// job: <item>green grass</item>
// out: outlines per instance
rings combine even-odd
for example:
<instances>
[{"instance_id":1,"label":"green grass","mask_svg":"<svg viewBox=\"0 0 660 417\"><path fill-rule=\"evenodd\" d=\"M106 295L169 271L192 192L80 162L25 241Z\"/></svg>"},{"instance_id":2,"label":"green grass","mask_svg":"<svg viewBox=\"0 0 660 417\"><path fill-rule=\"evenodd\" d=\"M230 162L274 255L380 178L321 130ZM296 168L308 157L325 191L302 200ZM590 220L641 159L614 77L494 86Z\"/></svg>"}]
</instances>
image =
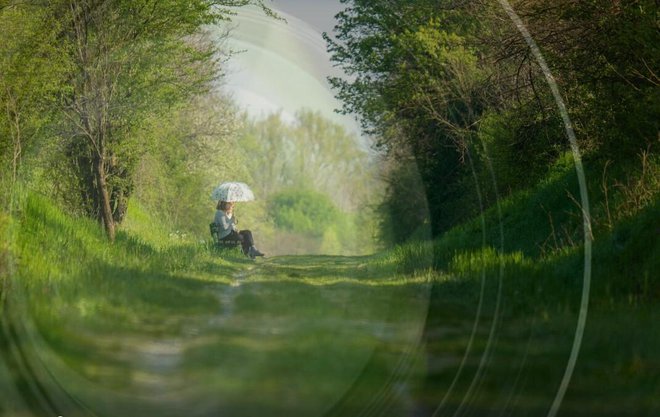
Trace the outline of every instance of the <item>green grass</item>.
<instances>
[{"instance_id":1,"label":"green grass","mask_svg":"<svg viewBox=\"0 0 660 417\"><path fill-rule=\"evenodd\" d=\"M546 415L561 383L573 345L582 290L582 245L554 245L548 213L552 213L557 225L574 223L573 203L563 190L573 181L569 172L556 174L538 188L500 202L504 246L500 246L499 213L494 209L431 242L406 244L372 256L282 256L251 262L235 251L214 252L208 244L173 233L135 204L115 243L110 246L96 223L69 217L37 195L25 196L16 215L0 217L0 231L8 237L0 247L3 270L13 274L4 280L0 376L0 416L46 415L201 415L374 416L431 415L441 405L438 415L465 413L476 415ZM657 200L607 229L599 228L594 245L592 287L587 325L574 372L561 409L560 415L652 415L660 409L660 334L657 328L659 251L657 220L660 214Z\"/></svg>"},{"instance_id":2,"label":"green grass","mask_svg":"<svg viewBox=\"0 0 660 417\"><path fill-rule=\"evenodd\" d=\"M500 202L500 212L494 207L484 212L483 216L451 230L433 243L433 266L447 277L434 283L426 330L427 353L430 360L427 377L417 394L431 410L442 402L441 416L469 410L477 414L503 413L517 415L544 415L550 409L563 377L572 351L583 288L584 250L580 238L580 218L574 202L568 194L576 182L571 171L556 172L536 188L516 194ZM590 298L586 326L577 363L559 415L655 415L660 409L660 334L654 330L660 299L660 244L659 234L660 202L657 198L637 208L633 216L621 216L610 228L602 227L604 208L597 192L593 196L594 234ZM590 183L591 190L599 184Z\"/></svg>"},{"instance_id":3,"label":"green grass","mask_svg":"<svg viewBox=\"0 0 660 417\"><path fill-rule=\"evenodd\" d=\"M388 385L389 369L395 367L401 353L414 357L425 316L429 277L412 278L381 266L368 257L311 256L275 258L251 262L235 251L216 253L205 243L184 242L161 229L142 211L117 235L116 243L109 245L97 224L67 216L38 196L27 196L19 211L12 241L16 274L6 283L12 288L5 305L3 357L19 357L0 367L1 403L10 405L0 415L13 415L30 411L35 414L84 415L81 404L98 415L171 415L217 413L232 415L320 415L340 401L356 380L363 378L364 365L378 356L379 372L366 376L372 391ZM362 405L353 402L347 406L353 414ZM11 394L27 399L23 406Z\"/></svg>"}]
</instances>

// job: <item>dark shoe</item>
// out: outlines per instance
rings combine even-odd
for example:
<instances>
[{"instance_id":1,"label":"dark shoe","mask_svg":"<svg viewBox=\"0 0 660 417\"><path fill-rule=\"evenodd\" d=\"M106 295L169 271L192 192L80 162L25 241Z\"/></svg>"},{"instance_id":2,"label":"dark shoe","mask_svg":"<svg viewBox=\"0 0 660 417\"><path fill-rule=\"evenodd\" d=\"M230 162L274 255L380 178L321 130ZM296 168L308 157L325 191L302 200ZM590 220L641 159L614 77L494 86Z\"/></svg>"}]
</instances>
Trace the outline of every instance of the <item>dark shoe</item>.
<instances>
[{"instance_id":1,"label":"dark shoe","mask_svg":"<svg viewBox=\"0 0 660 417\"><path fill-rule=\"evenodd\" d=\"M256 247L252 246L249 248L248 255L251 259L253 259L258 256L264 257L263 256L265 255L263 253L259 251Z\"/></svg>"}]
</instances>

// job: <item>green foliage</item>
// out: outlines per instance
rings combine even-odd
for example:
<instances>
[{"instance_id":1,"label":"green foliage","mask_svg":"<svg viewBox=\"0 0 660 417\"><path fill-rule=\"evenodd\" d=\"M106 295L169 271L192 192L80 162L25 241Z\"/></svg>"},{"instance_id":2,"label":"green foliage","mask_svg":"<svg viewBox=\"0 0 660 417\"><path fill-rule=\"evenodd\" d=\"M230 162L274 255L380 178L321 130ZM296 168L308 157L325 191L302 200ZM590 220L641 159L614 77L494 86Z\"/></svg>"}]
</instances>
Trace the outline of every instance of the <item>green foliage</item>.
<instances>
[{"instance_id":1,"label":"green foliage","mask_svg":"<svg viewBox=\"0 0 660 417\"><path fill-rule=\"evenodd\" d=\"M63 98L72 105L66 109L72 133L64 139L79 182L76 187L87 202L88 215L103 221L110 239L114 238L114 222L122 222L127 206L127 200L133 191L136 166L145 151L144 138L140 131L147 119L167 116L173 106L184 104L191 98L208 90L209 82L215 78L218 71L214 64L215 47L203 37L193 37L203 25L216 21L219 17L208 2L196 1L190 5L177 1L164 1L153 7L143 4L117 2L104 7L96 3L76 2L60 11L63 15L64 39L71 44L70 60L74 65L70 75L73 87Z\"/></svg>"},{"instance_id":2,"label":"green foliage","mask_svg":"<svg viewBox=\"0 0 660 417\"><path fill-rule=\"evenodd\" d=\"M374 135L392 164L401 164L386 171L389 187L382 213L401 211L400 189L409 188L409 176L403 174L414 159L426 197L434 235L440 235L496 203L499 198L537 185L551 171L554 164L569 148L564 127L544 75L530 55L529 46L513 24L502 24L510 20L497 2L448 2L439 7L437 2L401 0L385 4L372 0L350 0L338 15L335 36L324 35L333 60L348 76L330 79L346 113L358 114L365 132ZM565 98L583 156L607 164L627 164L643 152L648 156L657 153L658 110L657 43L652 41L656 34L657 3L645 1L630 7L603 0L587 2L561 1L552 8L543 0L514 3L513 5L538 43ZM408 224L395 233L385 230L384 235L397 242L415 229Z\"/></svg>"},{"instance_id":3,"label":"green foliage","mask_svg":"<svg viewBox=\"0 0 660 417\"><path fill-rule=\"evenodd\" d=\"M8 195L3 192L14 187L23 161L33 159L41 146L40 140L49 124L53 119L53 106L56 102L56 95L64 86L67 64L63 51L58 48L57 39L58 29L57 22L41 7L23 5L7 5L0 8L0 46L0 144L0 187L3 191L0 195L0 207L6 207ZM30 172L32 167L28 168L20 173Z\"/></svg>"},{"instance_id":4,"label":"green foliage","mask_svg":"<svg viewBox=\"0 0 660 417\"><path fill-rule=\"evenodd\" d=\"M348 132L342 126L328 120L317 112L305 109L296 113L296 120L291 124L284 123L279 114L273 114L262 120L254 121L245 119L239 143L246 155L246 165L249 169L257 195L266 197L283 189L292 188L308 188L333 196L335 203L344 210L352 211L378 194L380 186L376 174L377 168L375 163L360 145L359 140L355 135Z\"/></svg>"},{"instance_id":5,"label":"green foliage","mask_svg":"<svg viewBox=\"0 0 660 417\"><path fill-rule=\"evenodd\" d=\"M212 218L215 202L210 200L210 192L220 183L229 179L250 182L250 178L244 166L244 157L237 145L234 136L238 122L230 102L217 93L191 101L187 106L175 109L165 118L155 117L147 121L144 133L149 145L136 170L134 195L141 205L160 217L162 223L170 228L170 233L177 230L205 238L208 234L208 224Z\"/></svg>"},{"instance_id":6,"label":"green foliage","mask_svg":"<svg viewBox=\"0 0 660 417\"><path fill-rule=\"evenodd\" d=\"M131 206L132 215L126 225L118 232L116 244L110 245L105 238L102 230L94 220L71 216L55 206L46 198L31 193L21 197L16 219L18 223L11 246L12 251L21 255L22 259L19 270L19 281L26 286L40 285L41 279L78 285L77 280L94 279L88 276L88 270L104 270L117 279L122 280L130 278L125 276L125 271L131 270L145 278L150 275L160 275L182 270L195 271L213 256L206 245L193 238L174 233L152 213L137 205ZM75 257L79 262L64 261Z\"/></svg>"},{"instance_id":7,"label":"green foliage","mask_svg":"<svg viewBox=\"0 0 660 417\"><path fill-rule=\"evenodd\" d=\"M547 8L543 1L534 1L522 6L521 12L529 16L528 24L533 37L544 40L542 47L547 59L559 77L573 117L579 121L577 128L582 147L587 151L601 157L633 158L637 152L657 142L659 97L657 69L660 65L660 51L657 40L657 18L659 7L656 1L644 0L635 3L600 0L585 2L560 1L556 2L556 8ZM559 27L564 35L556 37L548 35L556 32Z\"/></svg>"},{"instance_id":8,"label":"green foliage","mask_svg":"<svg viewBox=\"0 0 660 417\"><path fill-rule=\"evenodd\" d=\"M245 115L239 135L238 145L244 156L244 166L249 171L250 181L246 181L253 187L259 200L268 201L268 209L257 216L256 221L241 222L251 229L253 224L262 225L258 239L270 253L288 253L362 254L372 252L375 246L376 234L373 227L379 220L374 208L375 202L381 197L383 185L379 178L378 159L362 148L358 138L339 125L324 118L317 112L303 109L298 112L292 125L285 123L279 114L272 114L263 120L249 120ZM254 205L250 203L243 210L251 210ZM289 196L292 200L284 202L283 195ZM263 214L268 214L271 220L265 220ZM296 194L292 190L304 190ZM281 212L280 204L286 205Z\"/></svg>"},{"instance_id":9,"label":"green foliage","mask_svg":"<svg viewBox=\"0 0 660 417\"><path fill-rule=\"evenodd\" d=\"M537 114L535 109L523 109L517 108L496 114L492 113L485 115L480 122L478 137L482 142L476 146L479 155L482 160L488 159L491 165L485 165L481 168L485 171L492 169L492 172L483 172L495 177L502 188L501 192L508 193L512 191L531 187L544 177L548 170L568 147L566 141L562 135L563 126L558 118L554 117L547 119Z\"/></svg>"},{"instance_id":10,"label":"green foliage","mask_svg":"<svg viewBox=\"0 0 660 417\"><path fill-rule=\"evenodd\" d=\"M430 243L411 241L379 254L373 266L383 268L396 266L407 273L422 273L431 267L444 275L437 287L444 289L434 295L439 299L459 297L472 306L481 299L492 306L492 300L501 295L506 302L504 314L531 314L539 309L546 312L555 308L577 310L583 289L584 259L584 234L581 213L572 195L578 195L572 156L568 153L562 156L543 181L532 189L514 193L472 220L456 226ZM639 205L634 213L624 214L626 195L625 190L613 187L609 196L610 209L619 216L607 227L599 223L606 218L603 207L591 207L594 218L590 306L609 308L616 305L650 306L660 301L660 282L657 276L660 242L655 237L660 206L656 191L652 200ZM592 176L588 188L596 191L600 178Z\"/></svg>"},{"instance_id":11,"label":"green foliage","mask_svg":"<svg viewBox=\"0 0 660 417\"><path fill-rule=\"evenodd\" d=\"M3 163L0 181L15 183L22 156L34 150L32 163L39 173L27 170L34 185L68 204L71 210L103 222L110 239L114 239L114 225L124 219L130 196L134 193L136 173L142 160L157 137L149 132L154 120L177 115L210 90L211 84L220 74L217 39L210 36L208 26L226 19L232 13L231 8L254 4L273 15L261 0L193 1L168 0L155 3L146 1L61 1L29 3L9 1L0 8L0 22L5 30L1 36L0 81L0 103L4 111L0 115L0 158ZM51 177L63 179L53 188Z\"/></svg>"},{"instance_id":12,"label":"green foliage","mask_svg":"<svg viewBox=\"0 0 660 417\"><path fill-rule=\"evenodd\" d=\"M278 254L311 254L320 253L326 255L364 255L373 253L377 248L377 219L372 209L357 210L356 212L344 212L331 200L324 194L310 190L297 190L284 190L273 195L268 199L268 211L275 227L272 237L268 239L267 244Z\"/></svg>"},{"instance_id":13,"label":"green foliage","mask_svg":"<svg viewBox=\"0 0 660 417\"><path fill-rule=\"evenodd\" d=\"M327 229L333 224L338 221L340 215L339 211L330 199L325 195L317 192L306 190L290 190L280 192L272 196L269 201L269 210L272 214L274 219L275 225L280 228L291 231L310 235L318 237L323 236Z\"/></svg>"},{"instance_id":14,"label":"green foliage","mask_svg":"<svg viewBox=\"0 0 660 417\"><path fill-rule=\"evenodd\" d=\"M427 195L428 208L433 218L432 230L436 233L446 230L456 221L467 218L463 212L447 210L461 192L459 187L468 170L464 164L480 114L483 110L491 86L485 82L488 73L473 42L478 27L472 6L449 5L440 8L433 2L397 1L386 6L376 1L350 1L351 6L338 15L336 37L325 36L333 60L347 73L348 77L331 79L345 112L357 114L365 131L376 136L379 145L393 161L407 166L412 158L418 167L421 185ZM409 188L408 176L400 176L394 167L387 176L391 191L386 198L392 212L400 209L399 189ZM395 233L397 239L408 236L416 229L407 225Z\"/></svg>"},{"instance_id":15,"label":"green foliage","mask_svg":"<svg viewBox=\"0 0 660 417\"><path fill-rule=\"evenodd\" d=\"M380 238L384 243L391 244L401 243L407 239L414 237L420 239L427 238L430 226L430 219L426 189L423 187L417 165L412 162L389 161L390 165L387 174L392 179L389 183L386 192L386 198L378 206Z\"/></svg>"}]
</instances>

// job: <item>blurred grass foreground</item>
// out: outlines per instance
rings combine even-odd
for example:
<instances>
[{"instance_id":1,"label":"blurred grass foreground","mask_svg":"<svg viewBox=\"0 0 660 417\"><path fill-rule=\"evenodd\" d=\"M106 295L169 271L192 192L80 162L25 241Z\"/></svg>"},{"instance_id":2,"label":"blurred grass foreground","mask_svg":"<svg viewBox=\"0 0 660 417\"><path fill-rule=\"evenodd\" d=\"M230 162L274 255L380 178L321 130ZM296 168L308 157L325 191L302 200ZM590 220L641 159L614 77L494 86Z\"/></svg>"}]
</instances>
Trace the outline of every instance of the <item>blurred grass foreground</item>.
<instances>
[{"instance_id":1,"label":"blurred grass foreground","mask_svg":"<svg viewBox=\"0 0 660 417\"><path fill-rule=\"evenodd\" d=\"M474 232L469 224L432 243L411 243L373 256L281 256L254 263L231 251L218 254L206 243L185 243L153 228L146 212L139 216L145 223L120 232L111 246L96 222L70 218L40 196L28 195L22 200L18 216L2 219L4 267L2 329L0 380L0 416L61 415L253 416L257 415L344 416L367 415L412 416L473 410L481 415L497 411L517 415L540 415L551 406L571 352L581 291L579 249L539 260L518 250L505 254L488 247L460 249ZM631 236L615 253L599 252L591 311L578 362L562 408L562 415L630 415L658 409L657 313L654 303L639 303L653 287L648 274L637 297L622 301L612 296L607 274L616 277L617 256L636 246L658 214L657 205L615 234Z\"/></svg>"}]
</instances>

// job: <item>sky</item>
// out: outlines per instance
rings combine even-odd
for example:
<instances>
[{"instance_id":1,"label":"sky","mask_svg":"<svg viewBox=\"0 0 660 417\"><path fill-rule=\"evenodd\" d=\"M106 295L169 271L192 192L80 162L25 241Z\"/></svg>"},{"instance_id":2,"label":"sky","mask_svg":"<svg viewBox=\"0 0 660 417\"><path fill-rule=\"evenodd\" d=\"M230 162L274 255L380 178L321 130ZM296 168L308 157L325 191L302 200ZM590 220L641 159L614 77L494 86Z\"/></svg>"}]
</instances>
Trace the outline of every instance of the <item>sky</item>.
<instances>
[{"instance_id":1,"label":"sky","mask_svg":"<svg viewBox=\"0 0 660 417\"><path fill-rule=\"evenodd\" d=\"M288 14L296 17L314 28L320 32L331 32L334 25L334 16L343 9L343 5L340 4L339 0L273 0L267 3L277 9Z\"/></svg>"},{"instance_id":2,"label":"sky","mask_svg":"<svg viewBox=\"0 0 660 417\"><path fill-rule=\"evenodd\" d=\"M232 18L234 28L228 41L229 48L242 52L233 56L228 64L227 76L224 83L225 88L242 108L256 118L280 111L285 121L293 121L296 112L302 108L317 110L330 119L341 124L353 133L359 133L358 125L354 118L337 114L334 110L340 107L341 103L335 99L327 80L328 75L341 75L338 69L331 65L322 36L323 31L331 32L334 25L334 15L344 7L336 0L273 0L265 3L277 12L286 22L270 18L257 8L240 8L237 16Z\"/></svg>"}]
</instances>

